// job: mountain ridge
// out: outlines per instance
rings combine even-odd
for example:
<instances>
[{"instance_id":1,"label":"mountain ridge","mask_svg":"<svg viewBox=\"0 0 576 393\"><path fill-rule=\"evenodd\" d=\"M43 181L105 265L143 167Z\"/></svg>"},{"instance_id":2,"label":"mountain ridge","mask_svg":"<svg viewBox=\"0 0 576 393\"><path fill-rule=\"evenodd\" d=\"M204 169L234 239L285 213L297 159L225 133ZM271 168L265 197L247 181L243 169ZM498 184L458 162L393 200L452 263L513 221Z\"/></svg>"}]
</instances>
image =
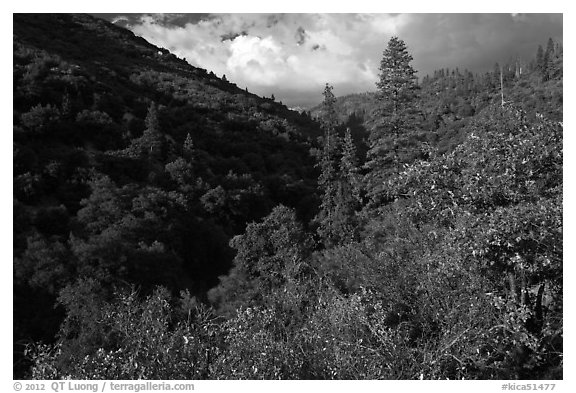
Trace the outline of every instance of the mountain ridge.
<instances>
[{"instance_id":1,"label":"mountain ridge","mask_svg":"<svg viewBox=\"0 0 576 393\"><path fill-rule=\"evenodd\" d=\"M144 40L127 30L85 14L14 14L13 45L14 275L15 373L27 368L20 343L54 340L63 313L45 304L55 304L59 291L81 275L96 277L111 286L130 282L146 291L158 284L176 289L193 288L192 294L201 298L231 266L233 255L228 240L242 232L247 224L267 215L276 204L291 206L307 221L316 214L319 198L316 190L317 174L313 153L321 131L318 123L270 99L259 97Z\"/></svg>"}]
</instances>

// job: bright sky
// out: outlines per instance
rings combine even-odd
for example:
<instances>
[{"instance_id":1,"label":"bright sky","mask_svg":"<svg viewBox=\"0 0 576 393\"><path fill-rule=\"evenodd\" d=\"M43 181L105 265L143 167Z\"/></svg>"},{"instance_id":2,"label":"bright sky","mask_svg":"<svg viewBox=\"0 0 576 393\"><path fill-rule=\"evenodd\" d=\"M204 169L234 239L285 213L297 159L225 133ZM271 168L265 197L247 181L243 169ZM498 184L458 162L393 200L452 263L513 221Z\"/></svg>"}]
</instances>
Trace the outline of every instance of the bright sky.
<instances>
[{"instance_id":1,"label":"bright sky","mask_svg":"<svg viewBox=\"0 0 576 393\"><path fill-rule=\"evenodd\" d=\"M289 106L310 106L321 101L324 83L332 83L336 95L374 90L380 59L390 37L395 34L405 41L414 58L413 65L421 77L443 67L466 69L476 72L484 72L492 68L495 62L507 62L519 57L530 61L540 43L544 47L549 37L562 43L563 18L561 14L354 14L347 13L331 14L292 13L284 14L236 14L96 14L128 28L154 44L168 49L192 64L214 72L257 94L267 96L273 95Z\"/></svg>"}]
</instances>

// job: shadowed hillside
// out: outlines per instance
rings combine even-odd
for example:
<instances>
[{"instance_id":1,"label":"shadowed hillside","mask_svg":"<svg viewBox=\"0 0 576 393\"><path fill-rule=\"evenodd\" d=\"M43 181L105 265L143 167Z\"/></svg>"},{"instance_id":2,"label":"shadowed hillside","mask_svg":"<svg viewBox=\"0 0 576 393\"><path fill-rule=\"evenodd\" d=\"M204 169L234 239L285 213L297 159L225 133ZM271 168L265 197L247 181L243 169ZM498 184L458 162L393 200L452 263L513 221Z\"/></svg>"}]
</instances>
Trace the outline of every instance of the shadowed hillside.
<instances>
[{"instance_id":1,"label":"shadowed hillside","mask_svg":"<svg viewBox=\"0 0 576 393\"><path fill-rule=\"evenodd\" d=\"M145 41L129 31L87 15L14 14L14 188L15 338L17 354L29 340L52 340L61 320L62 310L51 308L59 291L80 276L95 277L112 285L126 281L148 289L160 283L173 289L192 288L193 294L201 297L230 268L233 254L227 243L232 236L242 232L247 223L265 216L279 203L294 207L305 221L314 216L318 204L314 158L309 154L321 132L317 123L273 101L256 96Z\"/></svg>"}]
</instances>

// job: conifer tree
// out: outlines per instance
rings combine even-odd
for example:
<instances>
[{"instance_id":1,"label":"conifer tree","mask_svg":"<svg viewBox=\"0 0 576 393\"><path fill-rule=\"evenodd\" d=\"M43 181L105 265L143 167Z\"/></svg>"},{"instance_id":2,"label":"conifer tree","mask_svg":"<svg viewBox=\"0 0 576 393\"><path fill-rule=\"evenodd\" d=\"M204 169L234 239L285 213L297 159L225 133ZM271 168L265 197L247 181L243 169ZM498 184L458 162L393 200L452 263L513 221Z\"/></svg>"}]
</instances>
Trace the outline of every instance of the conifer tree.
<instances>
[{"instance_id":1,"label":"conifer tree","mask_svg":"<svg viewBox=\"0 0 576 393\"><path fill-rule=\"evenodd\" d=\"M542 73L544 82L545 81L550 79L553 72L552 70L555 50L555 46L552 37L548 39L546 50L543 57L543 66Z\"/></svg>"},{"instance_id":2,"label":"conifer tree","mask_svg":"<svg viewBox=\"0 0 576 393\"><path fill-rule=\"evenodd\" d=\"M67 119L71 118L72 114L72 102L70 94L68 90L66 90L62 98L61 111L63 118L67 118Z\"/></svg>"},{"instance_id":3,"label":"conifer tree","mask_svg":"<svg viewBox=\"0 0 576 393\"><path fill-rule=\"evenodd\" d=\"M541 45L539 45L537 50L536 59L536 68L539 72L543 72L544 68L544 51Z\"/></svg>"},{"instance_id":4,"label":"conifer tree","mask_svg":"<svg viewBox=\"0 0 576 393\"><path fill-rule=\"evenodd\" d=\"M347 128L345 134L342 146L342 155L340 163L341 178L347 183L351 200L355 203L360 203L360 175L358 165L358 161L356 153L356 149L351 134L350 128Z\"/></svg>"},{"instance_id":5,"label":"conifer tree","mask_svg":"<svg viewBox=\"0 0 576 393\"><path fill-rule=\"evenodd\" d=\"M552 38L548 38L550 39L548 40L545 54L545 58L548 58L549 61L553 56L555 52L555 46L554 42Z\"/></svg>"},{"instance_id":6,"label":"conifer tree","mask_svg":"<svg viewBox=\"0 0 576 393\"><path fill-rule=\"evenodd\" d=\"M357 240L358 236L358 226L356 214L360 206L361 199L360 192L360 177L356 154L356 149L352 139L350 129L347 127L342 145L342 153L339 168L339 174L337 182L334 221L334 225L338 234L335 238L338 244L342 244Z\"/></svg>"},{"instance_id":7,"label":"conifer tree","mask_svg":"<svg viewBox=\"0 0 576 393\"><path fill-rule=\"evenodd\" d=\"M195 150L193 141L191 136L190 133L188 133L183 145L183 155L188 161L192 161L194 160Z\"/></svg>"},{"instance_id":8,"label":"conifer tree","mask_svg":"<svg viewBox=\"0 0 576 393\"><path fill-rule=\"evenodd\" d=\"M146 127L141 136L131 140L130 145L125 149L117 153L119 154L146 161L149 166L148 169L151 172L156 172L162 169L164 166L162 161L165 157L165 142L164 137L160 130L157 107L153 101L148 109L145 121Z\"/></svg>"},{"instance_id":9,"label":"conifer tree","mask_svg":"<svg viewBox=\"0 0 576 393\"><path fill-rule=\"evenodd\" d=\"M162 135L160 132L157 107L153 101L150 106L145 120L146 128L140 140L141 146L146 149L146 153L150 158L159 160L161 158L163 145Z\"/></svg>"},{"instance_id":10,"label":"conifer tree","mask_svg":"<svg viewBox=\"0 0 576 393\"><path fill-rule=\"evenodd\" d=\"M336 100L332 92L332 86L327 84L324 93L322 125L325 131L322 151L319 165L321 170L319 185L323 193L320 211L315 220L319 225L318 232L327 248L346 243L357 239L356 212L360 204L360 189L359 170L357 165L356 150L351 136L350 129L347 129L344 140L341 141L336 129L337 125L337 115L335 107Z\"/></svg>"},{"instance_id":11,"label":"conifer tree","mask_svg":"<svg viewBox=\"0 0 576 393\"><path fill-rule=\"evenodd\" d=\"M319 226L318 231L323 240L326 245L330 245L334 243L337 236L334 218L336 208L337 180L337 160L338 136L336 132L336 113L334 105L336 100L332 90L334 88L327 83L323 93L324 97L323 105L322 126L324 134L323 148L319 164L321 172L318 182L319 186L323 193L320 211L315 219Z\"/></svg>"},{"instance_id":12,"label":"conifer tree","mask_svg":"<svg viewBox=\"0 0 576 393\"><path fill-rule=\"evenodd\" d=\"M393 114L397 114L406 109L406 106L413 102L416 96L416 92L417 86L416 82L417 78L415 74L416 72L410 64L413 58L408 52L405 43L397 37L392 37L383 55L380 66L380 79L376 84L379 91L380 99L384 101L388 107L392 108Z\"/></svg>"},{"instance_id":13,"label":"conifer tree","mask_svg":"<svg viewBox=\"0 0 576 393\"><path fill-rule=\"evenodd\" d=\"M562 44L558 43L554 43L553 55L550 60L550 70L549 74L551 79L561 80L563 76L563 49Z\"/></svg>"},{"instance_id":14,"label":"conifer tree","mask_svg":"<svg viewBox=\"0 0 576 393\"><path fill-rule=\"evenodd\" d=\"M372 203L376 203L383 190L383 185L390 173L396 170L399 165L412 159L416 150L412 144L411 137L413 137L415 123L414 112L412 105L417 96L416 72L410 64L413 58L408 52L405 43L397 37L392 37L388 43L388 46L384 52L380 67L380 80L376 83L378 90L378 96L382 103L382 123L371 130L369 138L370 148L367 154L366 168L368 169L365 184Z\"/></svg>"}]
</instances>

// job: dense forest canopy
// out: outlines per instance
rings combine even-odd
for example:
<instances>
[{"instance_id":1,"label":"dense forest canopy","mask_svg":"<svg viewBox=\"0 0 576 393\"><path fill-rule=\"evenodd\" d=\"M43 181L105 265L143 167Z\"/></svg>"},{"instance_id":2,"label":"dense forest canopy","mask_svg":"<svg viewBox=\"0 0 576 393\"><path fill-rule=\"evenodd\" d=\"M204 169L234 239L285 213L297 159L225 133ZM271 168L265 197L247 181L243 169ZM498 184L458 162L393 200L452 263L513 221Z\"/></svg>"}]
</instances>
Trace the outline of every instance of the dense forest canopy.
<instances>
[{"instance_id":1,"label":"dense forest canopy","mask_svg":"<svg viewBox=\"0 0 576 393\"><path fill-rule=\"evenodd\" d=\"M563 376L562 125L563 46L551 40L534 50L534 59L519 59L479 75L456 69L441 69L417 80L409 47L397 36L384 47L376 92L342 97L327 82L321 106L298 114L272 98L261 98L110 23L86 15L14 14L13 70L14 378L143 379L557 379Z\"/></svg>"}]
</instances>

